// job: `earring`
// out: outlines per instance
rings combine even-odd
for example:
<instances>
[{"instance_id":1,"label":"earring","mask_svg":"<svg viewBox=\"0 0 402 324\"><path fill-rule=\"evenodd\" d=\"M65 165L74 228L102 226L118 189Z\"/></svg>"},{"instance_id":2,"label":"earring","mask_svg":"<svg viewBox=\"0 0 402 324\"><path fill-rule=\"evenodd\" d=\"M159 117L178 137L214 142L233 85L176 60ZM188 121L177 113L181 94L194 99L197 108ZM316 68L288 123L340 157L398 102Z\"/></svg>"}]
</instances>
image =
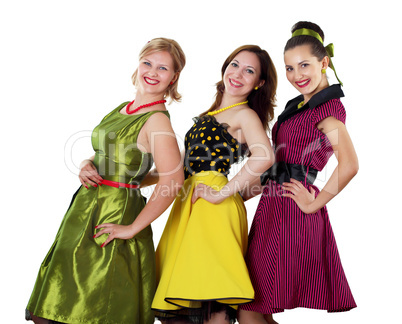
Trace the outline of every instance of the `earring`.
<instances>
[{"instance_id":1,"label":"earring","mask_svg":"<svg viewBox=\"0 0 402 324\"><path fill-rule=\"evenodd\" d=\"M173 81L172 82L171 80L170 85L173 85Z\"/></svg>"},{"instance_id":2,"label":"earring","mask_svg":"<svg viewBox=\"0 0 402 324\"><path fill-rule=\"evenodd\" d=\"M326 69L324 68L321 70L322 74L325 74L326 73Z\"/></svg>"},{"instance_id":3,"label":"earring","mask_svg":"<svg viewBox=\"0 0 402 324\"><path fill-rule=\"evenodd\" d=\"M257 85L254 89L254 90L258 90L259 89Z\"/></svg>"}]
</instances>

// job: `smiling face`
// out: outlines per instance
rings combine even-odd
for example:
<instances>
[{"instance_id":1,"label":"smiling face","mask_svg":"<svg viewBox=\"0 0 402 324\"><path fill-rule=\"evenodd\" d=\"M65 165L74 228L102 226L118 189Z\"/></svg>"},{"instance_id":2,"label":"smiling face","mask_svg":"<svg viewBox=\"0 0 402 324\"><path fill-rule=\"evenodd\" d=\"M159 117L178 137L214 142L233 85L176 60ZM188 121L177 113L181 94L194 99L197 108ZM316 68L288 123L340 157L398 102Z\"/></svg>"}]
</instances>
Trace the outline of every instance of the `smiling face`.
<instances>
[{"instance_id":1,"label":"smiling face","mask_svg":"<svg viewBox=\"0 0 402 324\"><path fill-rule=\"evenodd\" d=\"M149 94L158 96L161 95L163 96L171 82L175 82L178 74L174 70L173 60L170 54L165 51L157 51L144 56L140 60L137 72L137 78L136 83L138 90L145 94Z\"/></svg>"},{"instance_id":2,"label":"smiling face","mask_svg":"<svg viewBox=\"0 0 402 324\"><path fill-rule=\"evenodd\" d=\"M260 80L261 69L259 59L256 54L248 51L242 51L237 54L227 67L224 74L223 80L225 87L225 92L230 95L239 98L238 100L242 101L246 99L250 93L257 86L261 86L264 84L264 80Z\"/></svg>"},{"instance_id":3,"label":"smiling face","mask_svg":"<svg viewBox=\"0 0 402 324\"><path fill-rule=\"evenodd\" d=\"M307 102L312 96L325 88L329 85L326 76L321 70L328 68L329 59L327 55L322 61L319 61L317 57L312 55L310 45L301 45L288 50L284 53L284 59L286 67L286 75L288 80L304 97L304 101Z\"/></svg>"}]
</instances>

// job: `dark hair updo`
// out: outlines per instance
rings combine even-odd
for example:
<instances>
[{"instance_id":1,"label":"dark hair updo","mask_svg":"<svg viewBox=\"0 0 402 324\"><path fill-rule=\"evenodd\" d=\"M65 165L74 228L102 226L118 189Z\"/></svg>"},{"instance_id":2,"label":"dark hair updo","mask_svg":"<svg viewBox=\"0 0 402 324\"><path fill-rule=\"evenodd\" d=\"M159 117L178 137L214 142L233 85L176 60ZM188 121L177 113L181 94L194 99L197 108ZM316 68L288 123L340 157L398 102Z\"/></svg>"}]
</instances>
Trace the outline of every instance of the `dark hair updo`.
<instances>
[{"instance_id":1,"label":"dark hair updo","mask_svg":"<svg viewBox=\"0 0 402 324\"><path fill-rule=\"evenodd\" d=\"M306 45L310 45L312 55L318 58L319 61L322 61L323 58L328 55L324 46L317 38L311 36L305 35L298 35L300 36L291 37L287 42L284 51L285 52L298 46ZM291 29L292 35L296 30L306 28L304 29L309 29L314 31L320 35L324 42L324 33L320 27L316 24L311 22L303 21L299 21Z\"/></svg>"}]
</instances>

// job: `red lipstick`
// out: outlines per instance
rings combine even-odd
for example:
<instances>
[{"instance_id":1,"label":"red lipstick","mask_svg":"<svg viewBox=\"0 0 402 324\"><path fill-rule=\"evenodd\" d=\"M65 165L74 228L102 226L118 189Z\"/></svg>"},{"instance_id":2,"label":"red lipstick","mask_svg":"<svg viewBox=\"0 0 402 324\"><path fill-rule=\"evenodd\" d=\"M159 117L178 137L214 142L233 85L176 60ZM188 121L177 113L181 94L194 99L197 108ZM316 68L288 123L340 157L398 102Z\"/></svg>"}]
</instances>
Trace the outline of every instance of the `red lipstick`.
<instances>
[{"instance_id":1,"label":"red lipstick","mask_svg":"<svg viewBox=\"0 0 402 324\"><path fill-rule=\"evenodd\" d=\"M307 86L308 86L311 81L310 79L305 79L307 80L298 81L300 82L294 82L299 86L297 87L303 88Z\"/></svg>"}]
</instances>

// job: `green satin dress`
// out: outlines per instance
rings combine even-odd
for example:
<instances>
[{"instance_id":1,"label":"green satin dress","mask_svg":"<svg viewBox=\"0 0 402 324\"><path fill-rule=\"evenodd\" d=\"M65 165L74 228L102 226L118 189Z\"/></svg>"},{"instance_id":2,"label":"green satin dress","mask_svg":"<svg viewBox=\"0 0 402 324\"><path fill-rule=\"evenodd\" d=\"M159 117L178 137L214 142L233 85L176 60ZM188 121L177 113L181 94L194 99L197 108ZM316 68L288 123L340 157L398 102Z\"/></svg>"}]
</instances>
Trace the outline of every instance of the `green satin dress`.
<instances>
[{"instance_id":1,"label":"green satin dress","mask_svg":"<svg viewBox=\"0 0 402 324\"><path fill-rule=\"evenodd\" d=\"M143 324L154 323L154 315L151 306L156 287L155 274L155 254L151 226L146 228L130 240L115 239L104 248L99 247L106 239L106 234L94 240L95 226L104 223L112 223L126 225L132 223L145 205L145 200L139 189L117 188L104 185L96 187L81 187L73 199L70 207L65 215L53 244L41 265L34 289L26 309L36 316L64 323L83 323ZM143 125L156 111L135 115L124 115L119 112L128 103L123 103L105 117L92 133L92 143L95 153L94 163L103 179L132 184L139 184L147 173L153 163L151 154L141 152L136 145L138 135ZM163 111L167 116L169 112Z\"/></svg>"}]
</instances>

